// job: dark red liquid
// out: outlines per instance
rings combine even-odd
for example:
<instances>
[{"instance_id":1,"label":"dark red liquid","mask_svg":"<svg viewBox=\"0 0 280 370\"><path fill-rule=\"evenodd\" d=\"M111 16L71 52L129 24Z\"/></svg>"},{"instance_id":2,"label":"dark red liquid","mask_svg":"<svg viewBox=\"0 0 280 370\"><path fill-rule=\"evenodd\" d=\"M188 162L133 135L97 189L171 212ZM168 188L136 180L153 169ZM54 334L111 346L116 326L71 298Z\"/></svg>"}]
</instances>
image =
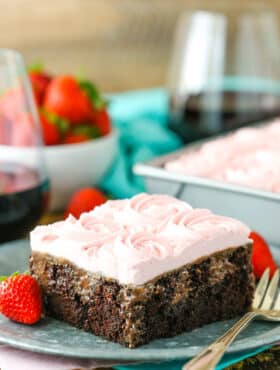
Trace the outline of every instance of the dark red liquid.
<instances>
[{"instance_id":1,"label":"dark red liquid","mask_svg":"<svg viewBox=\"0 0 280 370\"><path fill-rule=\"evenodd\" d=\"M169 127L182 137L184 142L189 142L207 137L265 120L280 116L280 96L261 93L245 92L230 92L227 91L218 93L210 93L191 95L184 99L173 96L170 99L170 108Z\"/></svg>"},{"instance_id":2,"label":"dark red liquid","mask_svg":"<svg viewBox=\"0 0 280 370\"><path fill-rule=\"evenodd\" d=\"M26 237L29 231L36 225L47 205L48 191L48 183L46 180L42 181L36 172L28 168L14 164L4 163L0 163L0 243Z\"/></svg>"}]
</instances>

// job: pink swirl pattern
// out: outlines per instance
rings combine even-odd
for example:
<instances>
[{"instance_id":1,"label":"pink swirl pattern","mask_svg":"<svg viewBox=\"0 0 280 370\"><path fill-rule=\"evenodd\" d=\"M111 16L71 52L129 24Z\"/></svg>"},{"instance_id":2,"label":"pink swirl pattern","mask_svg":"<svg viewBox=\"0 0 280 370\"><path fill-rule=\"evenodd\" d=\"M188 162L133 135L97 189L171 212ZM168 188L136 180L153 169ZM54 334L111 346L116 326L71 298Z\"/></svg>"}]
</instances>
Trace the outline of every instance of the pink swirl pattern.
<instances>
[{"instance_id":1,"label":"pink swirl pattern","mask_svg":"<svg viewBox=\"0 0 280 370\"><path fill-rule=\"evenodd\" d=\"M257 188L267 191L274 192L280 192L280 121L279 119L272 123L260 128L244 128L237 130L234 134L208 142L201 146L198 150L186 153L174 160L170 161L165 164L165 168L169 171L194 176L207 177L216 180L246 186Z\"/></svg>"},{"instance_id":2,"label":"pink swirl pattern","mask_svg":"<svg viewBox=\"0 0 280 370\"><path fill-rule=\"evenodd\" d=\"M176 199L166 195L160 195L162 196L154 195L150 195L148 198L146 194L139 194L131 199L130 205L135 211L148 216L155 217L159 219L163 219L173 214L174 215L181 211L188 211L192 209L192 207L186 203L180 201Z\"/></svg>"},{"instance_id":3,"label":"pink swirl pattern","mask_svg":"<svg viewBox=\"0 0 280 370\"><path fill-rule=\"evenodd\" d=\"M249 229L239 221L229 218L216 215L206 209L194 209L186 203L166 195L156 195L140 194L130 199L115 201L110 201L88 213L82 214L79 220L71 216L64 221L45 226L37 226L31 234L31 247L33 251L37 251L64 258L89 271L119 280L122 284L133 284L140 285L167 271L177 268L196 259L226 248L248 243Z\"/></svg>"},{"instance_id":4,"label":"pink swirl pattern","mask_svg":"<svg viewBox=\"0 0 280 370\"><path fill-rule=\"evenodd\" d=\"M153 257L160 258L164 258L173 253L173 246L169 243L166 237L161 236L154 233L148 233L143 231L139 231L134 233L129 233L123 237L123 243L128 247L133 249L138 252L141 257L145 259L147 255Z\"/></svg>"}]
</instances>

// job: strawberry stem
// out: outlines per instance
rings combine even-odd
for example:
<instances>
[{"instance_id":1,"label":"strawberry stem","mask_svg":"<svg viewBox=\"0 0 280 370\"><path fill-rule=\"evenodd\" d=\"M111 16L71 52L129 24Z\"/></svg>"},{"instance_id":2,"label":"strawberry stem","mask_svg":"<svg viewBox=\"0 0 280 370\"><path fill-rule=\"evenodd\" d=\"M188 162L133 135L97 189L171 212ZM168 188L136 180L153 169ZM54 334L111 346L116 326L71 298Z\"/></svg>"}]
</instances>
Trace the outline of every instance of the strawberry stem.
<instances>
[{"instance_id":1,"label":"strawberry stem","mask_svg":"<svg viewBox=\"0 0 280 370\"><path fill-rule=\"evenodd\" d=\"M96 86L91 82L86 80L80 80L79 83L80 87L85 93L88 97L92 104L95 109L100 110L106 108L107 104L106 100L103 97L100 93Z\"/></svg>"},{"instance_id":2,"label":"strawberry stem","mask_svg":"<svg viewBox=\"0 0 280 370\"><path fill-rule=\"evenodd\" d=\"M77 127L74 127L72 131L75 134L80 135L84 135L92 139L96 138L100 136L101 136L98 127L90 125L91 124L82 124Z\"/></svg>"},{"instance_id":3,"label":"strawberry stem","mask_svg":"<svg viewBox=\"0 0 280 370\"><path fill-rule=\"evenodd\" d=\"M16 271L9 276L13 276L12 277L19 275L21 273L18 271Z\"/></svg>"},{"instance_id":4,"label":"strawberry stem","mask_svg":"<svg viewBox=\"0 0 280 370\"><path fill-rule=\"evenodd\" d=\"M60 117L54 113L48 111L43 108L40 111L47 119L48 120L56 126L62 136L69 131L69 126L70 126L69 122L65 119Z\"/></svg>"},{"instance_id":5,"label":"strawberry stem","mask_svg":"<svg viewBox=\"0 0 280 370\"><path fill-rule=\"evenodd\" d=\"M38 62L39 63L35 63L28 66L28 71L31 72L42 72L44 69L44 67L42 63Z\"/></svg>"},{"instance_id":6,"label":"strawberry stem","mask_svg":"<svg viewBox=\"0 0 280 370\"><path fill-rule=\"evenodd\" d=\"M0 276L0 282L7 280L9 277L9 276ZM12 277L20 275L20 272L18 271L15 272L10 275L10 277Z\"/></svg>"}]
</instances>

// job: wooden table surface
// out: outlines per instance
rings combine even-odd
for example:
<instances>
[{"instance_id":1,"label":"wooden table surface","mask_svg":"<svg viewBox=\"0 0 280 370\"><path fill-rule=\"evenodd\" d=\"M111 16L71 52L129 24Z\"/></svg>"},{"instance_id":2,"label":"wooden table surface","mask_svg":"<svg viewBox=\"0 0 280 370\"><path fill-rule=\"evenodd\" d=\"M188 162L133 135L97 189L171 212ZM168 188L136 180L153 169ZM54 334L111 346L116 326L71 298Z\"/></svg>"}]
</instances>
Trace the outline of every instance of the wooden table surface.
<instances>
[{"instance_id":1,"label":"wooden table surface","mask_svg":"<svg viewBox=\"0 0 280 370\"><path fill-rule=\"evenodd\" d=\"M179 16L183 11L197 9L218 10L225 5L244 6L253 2L255 7L256 2L268 6L273 6L276 15L280 15L280 0L265 0L261 1L251 0L151 0L50 0L46 1L26 0L0 0L0 47L16 48L22 52L28 64L38 61L44 62L45 66L55 73L73 73L82 74L96 81L103 91L116 91L151 87L165 84L173 37L174 28Z\"/></svg>"}]
</instances>

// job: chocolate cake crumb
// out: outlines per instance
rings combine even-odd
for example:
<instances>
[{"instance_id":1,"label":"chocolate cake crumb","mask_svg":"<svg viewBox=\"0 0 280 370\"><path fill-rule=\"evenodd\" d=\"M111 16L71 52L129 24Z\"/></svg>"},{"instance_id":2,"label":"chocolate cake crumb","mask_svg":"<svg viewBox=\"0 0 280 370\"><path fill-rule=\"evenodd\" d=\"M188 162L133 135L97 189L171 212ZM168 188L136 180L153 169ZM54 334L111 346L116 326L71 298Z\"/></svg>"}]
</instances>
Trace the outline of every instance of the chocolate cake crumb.
<instances>
[{"instance_id":1,"label":"chocolate cake crumb","mask_svg":"<svg viewBox=\"0 0 280 370\"><path fill-rule=\"evenodd\" d=\"M230 319L247 311L250 307L253 298L254 288L254 281L251 263L251 244L242 246L226 249L164 274L141 286L126 285L120 284L115 280L96 275L79 268L68 261L38 252L33 252L30 258L30 272L38 281L43 291L46 313L50 316L68 323L76 327L132 348L145 344L156 338L171 337L216 321Z\"/></svg>"}]
</instances>

